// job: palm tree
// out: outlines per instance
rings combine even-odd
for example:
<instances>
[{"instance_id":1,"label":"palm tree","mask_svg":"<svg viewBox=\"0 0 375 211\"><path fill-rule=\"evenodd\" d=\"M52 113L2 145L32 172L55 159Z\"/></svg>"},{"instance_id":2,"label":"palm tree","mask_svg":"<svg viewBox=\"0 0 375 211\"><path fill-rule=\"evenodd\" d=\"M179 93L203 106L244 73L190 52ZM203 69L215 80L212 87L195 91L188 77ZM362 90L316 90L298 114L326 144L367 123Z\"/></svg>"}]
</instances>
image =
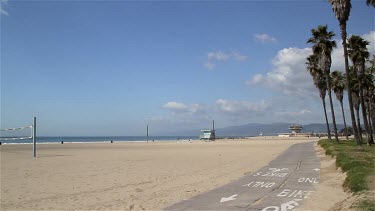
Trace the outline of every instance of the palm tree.
<instances>
[{"instance_id":1,"label":"palm tree","mask_svg":"<svg viewBox=\"0 0 375 211\"><path fill-rule=\"evenodd\" d=\"M332 61L331 58L331 54L333 50L336 46L336 42L332 38L336 35L331 31L327 31L327 25L323 26L319 25L318 28L311 30L312 36L307 42L313 44L313 53L317 56L319 69L322 70L325 77L328 94L331 110L332 118L334 129L335 137L335 141L339 144L338 134L336 124L335 116L333 106L331 91L330 69Z\"/></svg>"},{"instance_id":2,"label":"palm tree","mask_svg":"<svg viewBox=\"0 0 375 211\"><path fill-rule=\"evenodd\" d=\"M367 134L367 144L370 145L372 144L369 136L370 132L369 127L366 111L364 99L364 84L363 82L365 70L365 63L369 56L369 53L367 49L367 45L369 45L369 42L365 40L361 37L356 35L352 35L348 40L348 53L351 60L353 64L354 70L357 74L357 77L359 89L358 88L359 94L363 120Z\"/></svg>"},{"instance_id":3,"label":"palm tree","mask_svg":"<svg viewBox=\"0 0 375 211\"><path fill-rule=\"evenodd\" d=\"M350 81L349 66L347 48L347 42L346 44L347 36L346 27L348 19L349 19L351 7L351 1L349 0L329 0L332 6L333 11L335 15L339 22L342 42L343 47L344 51L344 55L345 69L347 85L348 95L349 106L350 110L352 125L354 135L356 144L361 146L362 144L359 138L358 137L358 132L356 124L353 106L353 102L351 93L352 88L351 87Z\"/></svg>"},{"instance_id":4,"label":"palm tree","mask_svg":"<svg viewBox=\"0 0 375 211\"><path fill-rule=\"evenodd\" d=\"M336 70L331 73L332 81L332 88L335 94L337 99L340 103L344 124L346 136L347 141L348 139L348 132L346 122L345 115L343 107L343 96L346 85L346 81L345 77L342 73L342 72Z\"/></svg>"},{"instance_id":5,"label":"palm tree","mask_svg":"<svg viewBox=\"0 0 375 211\"><path fill-rule=\"evenodd\" d=\"M307 64L307 71L312 75L314 84L316 86L319 91L320 98L322 99L323 108L325 117L327 131L328 139L331 140L331 136L328 119L326 109L326 105L325 101L326 91L327 89L325 80L323 72L319 69L318 64L318 58L314 53L307 58L306 66Z\"/></svg>"}]
</instances>

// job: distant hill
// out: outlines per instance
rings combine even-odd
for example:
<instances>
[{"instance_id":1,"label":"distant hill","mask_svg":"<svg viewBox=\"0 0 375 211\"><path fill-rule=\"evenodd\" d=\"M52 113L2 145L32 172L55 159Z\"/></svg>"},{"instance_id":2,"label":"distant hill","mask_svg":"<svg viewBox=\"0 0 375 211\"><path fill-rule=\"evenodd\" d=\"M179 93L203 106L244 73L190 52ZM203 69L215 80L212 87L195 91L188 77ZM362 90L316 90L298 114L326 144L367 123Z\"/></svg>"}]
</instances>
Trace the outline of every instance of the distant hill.
<instances>
[{"instance_id":1,"label":"distant hill","mask_svg":"<svg viewBox=\"0 0 375 211\"><path fill-rule=\"evenodd\" d=\"M286 133L290 132L288 128L293 124L289 123L276 123L268 124L252 123L238 126L232 126L221 128L216 128L216 135L220 137L243 136L257 136L261 133L266 136L275 135L279 133ZM302 125L302 132L326 132L326 128L325 124L315 123L310 124ZM200 129L196 129L198 130L193 130L181 132L176 132L176 134L171 135L177 135L198 136L200 133ZM337 127L339 131L344 128L343 124L338 124ZM330 125L331 132L333 129L333 125Z\"/></svg>"},{"instance_id":2,"label":"distant hill","mask_svg":"<svg viewBox=\"0 0 375 211\"><path fill-rule=\"evenodd\" d=\"M276 135L279 133L287 133L291 131L288 128L293 124L289 123L279 123L267 124L251 123L245 125L220 128L216 130L216 134L219 136L257 136L261 133L264 135ZM314 124L301 125L303 126L302 132L326 132L326 128L325 124L314 123ZM344 126L340 124L337 125L338 130L340 130L345 127ZM331 130L333 129L333 125L330 125Z\"/></svg>"}]
</instances>

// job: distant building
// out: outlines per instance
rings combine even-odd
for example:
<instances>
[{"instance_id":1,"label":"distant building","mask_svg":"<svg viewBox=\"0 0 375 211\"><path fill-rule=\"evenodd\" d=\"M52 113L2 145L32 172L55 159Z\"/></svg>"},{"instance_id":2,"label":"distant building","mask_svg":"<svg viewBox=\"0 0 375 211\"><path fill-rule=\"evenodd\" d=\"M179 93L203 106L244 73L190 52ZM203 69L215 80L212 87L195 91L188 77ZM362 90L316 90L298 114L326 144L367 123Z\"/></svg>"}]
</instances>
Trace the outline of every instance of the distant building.
<instances>
[{"instance_id":1,"label":"distant building","mask_svg":"<svg viewBox=\"0 0 375 211\"><path fill-rule=\"evenodd\" d=\"M289 128L289 130L293 131L291 133L293 134L300 133L302 129L302 126L300 125L291 125Z\"/></svg>"},{"instance_id":2,"label":"distant building","mask_svg":"<svg viewBox=\"0 0 375 211\"><path fill-rule=\"evenodd\" d=\"M279 132L278 137L290 137L290 133L280 133Z\"/></svg>"},{"instance_id":3,"label":"distant building","mask_svg":"<svg viewBox=\"0 0 375 211\"><path fill-rule=\"evenodd\" d=\"M312 133L301 133L301 131L303 127L300 125L291 125L288 129L292 131L289 133L280 133L279 132L278 137L312 137L316 135Z\"/></svg>"}]
</instances>

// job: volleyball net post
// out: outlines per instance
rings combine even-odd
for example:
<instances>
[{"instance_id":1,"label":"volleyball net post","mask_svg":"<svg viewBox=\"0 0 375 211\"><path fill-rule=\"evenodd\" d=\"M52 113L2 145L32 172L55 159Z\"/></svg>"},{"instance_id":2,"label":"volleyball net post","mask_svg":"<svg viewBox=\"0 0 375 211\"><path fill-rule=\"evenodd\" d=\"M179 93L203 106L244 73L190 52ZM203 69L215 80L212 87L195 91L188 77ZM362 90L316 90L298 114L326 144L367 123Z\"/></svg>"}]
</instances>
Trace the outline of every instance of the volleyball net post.
<instances>
[{"instance_id":1,"label":"volleyball net post","mask_svg":"<svg viewBox=\"0 0 375 211\"><path fill-rule=\"evenodd\" d=\"M36 157L36 126L37 128L36 123L36 117L33 118L32 132L33 146L33 157Z\"/></svg>"}]
</instances>

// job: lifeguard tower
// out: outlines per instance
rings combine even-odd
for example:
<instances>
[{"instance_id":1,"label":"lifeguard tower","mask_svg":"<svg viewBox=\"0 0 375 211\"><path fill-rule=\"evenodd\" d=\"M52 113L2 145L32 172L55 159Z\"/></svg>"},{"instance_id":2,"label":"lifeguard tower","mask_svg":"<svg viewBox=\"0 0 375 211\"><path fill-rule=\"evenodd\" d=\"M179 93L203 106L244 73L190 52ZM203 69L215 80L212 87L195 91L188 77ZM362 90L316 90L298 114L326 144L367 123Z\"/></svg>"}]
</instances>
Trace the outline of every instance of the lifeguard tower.
<instances>
[{"instance_id":1,"label":"lifeguard tower","mask_svg":"<svg viewBox=\"0 0 375 211\"><path fill-rule=\"evenodd\" d=\"M295 135L301 132L302 128L302 126L300 125L291 125L289 128L290 131L291 129L291 135Z\"/></svg>"},{"instance_id":2,"label":"lifeguard tower","mask_svg":"<svg viewBox=\"0 0 375 211\"><path fill-rule=\"evenodd\" d=\"M212 130L201 130L202 134L200 135L200 139L205 140L210 140L214 138L214 135Z\"/></svg>"},{"instance_id":3,"label":"lifeguard tower","mask_svg":"<svg viewBox=\"0 0 375 211\"><path fill-rule=\"evenodd\" d=\"M198 137L202 140L210 141L211 140L215 141L216 138L214 126L214 120L213 123L213 129L211 130L201 130L202 134Z\"/></svg>"}]
</instances>

